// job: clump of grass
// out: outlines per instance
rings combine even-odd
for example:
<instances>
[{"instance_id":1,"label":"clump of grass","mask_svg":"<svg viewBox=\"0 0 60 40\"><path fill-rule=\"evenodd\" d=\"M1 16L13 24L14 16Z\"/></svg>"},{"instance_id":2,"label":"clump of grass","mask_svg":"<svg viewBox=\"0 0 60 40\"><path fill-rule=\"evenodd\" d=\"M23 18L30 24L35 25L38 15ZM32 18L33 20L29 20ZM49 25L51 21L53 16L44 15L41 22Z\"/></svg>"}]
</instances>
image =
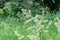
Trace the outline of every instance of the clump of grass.
<instances>
[{"instance_id":1,"label":"clump of grass","mask_svg":"<svg viewBox=\"0 0 60 40\"><path fill-rule=\"evenodd\" d=\"M0 34L0 40L60 40L60 35L59 37L60 33L59 30L60 32L60 26L59 28L60 24L59 25L60 21L60 14L59 16L60 12L57 12L56 15L54 15L52 16L48 11L45 16L44 14L44 10L42 10L42 15L37 14L34 16L32 15L31 10L27 9L22 9L22 11L21 15L19 11L17 15L20 14L19 17L20 18L16 18L8 16L6 19L2 18L0 18L0 32L1 36ZM53 19L49 17L53 16L51 17L53 17Z\"/></svg>"}]
</instances>

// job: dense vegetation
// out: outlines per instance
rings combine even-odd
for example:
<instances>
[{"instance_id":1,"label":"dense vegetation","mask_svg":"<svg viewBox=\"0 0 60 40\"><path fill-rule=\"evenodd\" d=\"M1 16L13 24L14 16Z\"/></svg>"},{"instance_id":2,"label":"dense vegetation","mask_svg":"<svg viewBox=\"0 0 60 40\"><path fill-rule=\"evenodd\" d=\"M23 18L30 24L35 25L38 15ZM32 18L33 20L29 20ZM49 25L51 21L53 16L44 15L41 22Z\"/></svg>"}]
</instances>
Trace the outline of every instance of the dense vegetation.
<instances>
[{"instance_id":1,"label":"dense vegetation","mask_svg":"<svg viewBox=\"0 0 60 40\"><path fill-rule=\"evenodd\" d=\"M59 10L55 12L53 11L52 13L49 9L49 8L44 9L39 3L40 2L37 2L33 0L0 0L0 40L60 40L60 10Z\"/></svg>"}]
</instances>

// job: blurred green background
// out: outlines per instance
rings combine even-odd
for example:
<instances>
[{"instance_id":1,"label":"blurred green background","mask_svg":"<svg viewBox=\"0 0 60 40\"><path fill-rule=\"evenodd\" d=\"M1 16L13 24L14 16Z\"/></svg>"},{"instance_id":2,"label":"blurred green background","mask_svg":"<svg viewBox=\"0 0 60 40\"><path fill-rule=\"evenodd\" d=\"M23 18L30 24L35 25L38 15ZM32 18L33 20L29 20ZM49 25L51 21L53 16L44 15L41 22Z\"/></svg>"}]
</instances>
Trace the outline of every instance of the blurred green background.
<instances>
[{"instance_id":1,"label":"blurred green background","mask_svg":"<svg viewBox=\"0 0 60 40\"><path fill-rule=\"evenodd\" d=\"M3 0L0 0L1 4L0 5L0 40L60 40L60 10L56 11L55 13L50 11L49 9L45 10L44 9L39 3L34 1L35 0L5 0L7 1Z\"/></svg>"}]
</instances>

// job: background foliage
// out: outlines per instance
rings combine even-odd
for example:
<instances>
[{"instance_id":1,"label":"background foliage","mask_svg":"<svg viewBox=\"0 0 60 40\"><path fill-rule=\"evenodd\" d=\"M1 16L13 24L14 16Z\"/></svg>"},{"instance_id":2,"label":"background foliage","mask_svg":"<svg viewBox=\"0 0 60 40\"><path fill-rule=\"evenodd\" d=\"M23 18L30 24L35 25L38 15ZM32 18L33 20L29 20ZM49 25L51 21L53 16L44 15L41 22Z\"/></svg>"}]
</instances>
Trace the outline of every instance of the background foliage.
<instances>
[{"instance_id":1,"label":"background foliage","mask_svg":"<svg viewBox=\"0 0 60 40\"><path fill-rule=\"evenodd\" d=\"M35 0L9 0L7 3L6 0L4 4L6 5L2 8L0 8L0 40L60 40L60 10L54 13L55 12L50 12L48 8L48 10L44 10L44 9L39 3L34 1Z\"/></svg>"}]
</instances>

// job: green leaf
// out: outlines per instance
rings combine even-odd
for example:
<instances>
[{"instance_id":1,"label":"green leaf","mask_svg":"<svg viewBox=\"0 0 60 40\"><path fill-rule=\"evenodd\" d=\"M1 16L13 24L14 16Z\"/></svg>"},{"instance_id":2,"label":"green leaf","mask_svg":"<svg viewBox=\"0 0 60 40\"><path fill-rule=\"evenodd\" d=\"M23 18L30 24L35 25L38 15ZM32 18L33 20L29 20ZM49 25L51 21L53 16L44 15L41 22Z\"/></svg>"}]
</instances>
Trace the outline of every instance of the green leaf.
<instances>
[{"instance_id":1,"label":"green leaf","mask_svg":"<svg viewBox=\"0 0 60 40\"><path fill-rule=\"evenodd\" d=\"M0 15L3 14L4 14L4 10L2 9L0 9Z\"/></svg>"}]
</instances>

